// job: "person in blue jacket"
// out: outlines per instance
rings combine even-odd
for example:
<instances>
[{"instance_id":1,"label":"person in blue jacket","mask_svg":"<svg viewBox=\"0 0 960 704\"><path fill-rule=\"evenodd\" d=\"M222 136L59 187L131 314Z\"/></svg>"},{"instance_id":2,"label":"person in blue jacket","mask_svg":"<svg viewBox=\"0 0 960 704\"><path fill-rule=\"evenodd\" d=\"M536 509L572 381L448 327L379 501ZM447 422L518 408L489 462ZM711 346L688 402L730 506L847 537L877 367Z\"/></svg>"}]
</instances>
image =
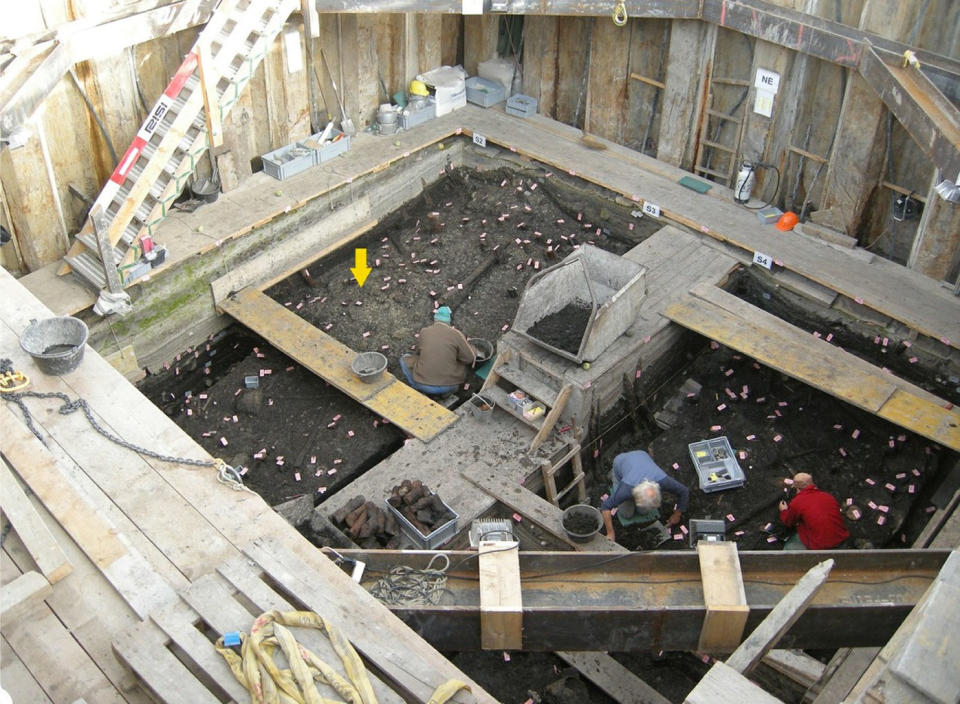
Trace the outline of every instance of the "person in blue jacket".
<instances>
[{"instance_id":1,"label":"person in blue jacket","mask_svg":"<svg viewBox=\"0 0 960 704\"><path fill-rule=\"evenodd\" d=\"M667 526L678 525L689 503L689 488L670 477L658 466L646 451L638 450L616 455L612 467L613 491L600 505L607 538L615 541L612 517L614 507L623 518L633 519L630 522L651 522L659 519L659 511L662 501L662 492L669 492L677 497L676 507L666 522Z\"/></svg>"}]
</instances>

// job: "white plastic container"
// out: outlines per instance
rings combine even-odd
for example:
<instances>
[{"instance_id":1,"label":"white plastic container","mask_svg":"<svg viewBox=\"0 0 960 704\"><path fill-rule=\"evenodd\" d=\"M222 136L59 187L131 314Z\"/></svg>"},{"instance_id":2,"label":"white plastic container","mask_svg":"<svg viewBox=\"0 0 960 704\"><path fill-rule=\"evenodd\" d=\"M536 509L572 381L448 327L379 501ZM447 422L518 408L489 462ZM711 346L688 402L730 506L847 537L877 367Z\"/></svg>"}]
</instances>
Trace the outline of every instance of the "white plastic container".
<instances>
[{"instance_id":1,"label":"white plastic container","mask_svg":"<svg viewBox=\"0 0 960 704\"><path fill-rule=\"evenodd\" d=\"M465 83L466 75L462 68L458 67L442 66L417 76L419 80L433 90L436 103L436 116L439 117L460 108L466 106L466 90Z\"/></svg>"}]
</instances>

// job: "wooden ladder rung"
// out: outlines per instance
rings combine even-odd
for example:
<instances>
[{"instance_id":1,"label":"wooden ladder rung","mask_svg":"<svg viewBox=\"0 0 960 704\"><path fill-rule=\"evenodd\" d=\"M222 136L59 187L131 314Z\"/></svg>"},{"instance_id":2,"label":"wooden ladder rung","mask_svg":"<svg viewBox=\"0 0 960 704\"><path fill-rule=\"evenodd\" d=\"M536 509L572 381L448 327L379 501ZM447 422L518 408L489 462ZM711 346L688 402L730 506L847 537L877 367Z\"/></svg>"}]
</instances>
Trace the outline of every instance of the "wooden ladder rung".
<instances>
[{"instance_id":1,"label":"wooden ladder rung","mask_svg":"<svg viewBox=\"0 0 960 704\"><path fill-rule=\"evenodd\" d=\"M732 172L724 173L714 170L699 165L694 168L699 173L703 173L715 176L723 179L728 180L732 177Z\"/></svg>"},{"instance_id":2,"label":"wooden ladder rung","mask_svg":"<svg viewBox=\"0 0 960 704\"><path fill-rule=\"evenodd\" d=\"M722 120L732 122L739 125L741 122L741 120L721 111L714 110L708 108L706 111L708 115L718 118Z\"/></svg>"},{"instance_id":3,"label":"wooden ladder rung","mask_svg":"<svg viewBox=\"0 0 960 704\"><path fill-rule=\"evenodd\" d=\"M712 148L718 149L729 153L733 154L737 151L735 149L729 146L725 145L705 139L701 139L701 143Z\"/></svg>"},{"instance_id":4,"label":"wooden ladder rung","mask_svg":"<svg viewBox=\"0 0 960 704\"><path fill-rule=\"evenodd\" d=\"M711 79L711 83L725 85L740 86L747 87L752 84L749 80L720 77L715 77Z\"/></svg>"},{"instance_id":5,"label":"wooden ladder rung","mask_svg":"<svg viewBox=\"0 0 960 704\"><path fill-rule=\"evenodd\" d=\"M571 446L567 453L554 463L549 461L544 461L541 465L541 470L543 477L546 499L555 506L559 507L559 501L574 488L578 488L578 499L582 502L586 500L585 479L580 455L581 447L577 442ZM567 462L572 460L573 477L570 483L562 489L558 490L556 486L556 474Z\"/></svg>"}]
</instances>

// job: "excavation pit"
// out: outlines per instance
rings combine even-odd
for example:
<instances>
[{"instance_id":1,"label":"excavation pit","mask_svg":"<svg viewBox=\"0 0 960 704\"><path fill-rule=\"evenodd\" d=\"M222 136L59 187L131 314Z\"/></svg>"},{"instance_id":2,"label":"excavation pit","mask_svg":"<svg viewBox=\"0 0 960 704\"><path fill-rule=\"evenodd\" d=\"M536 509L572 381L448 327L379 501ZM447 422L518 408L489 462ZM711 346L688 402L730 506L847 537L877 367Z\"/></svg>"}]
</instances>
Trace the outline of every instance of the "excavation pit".
<instances>
[{"instance_id":1,"label":"excavation pit","mask_svg":"<svg viewBox=\"0 0 960 704\"><path fill-rule=\"evenodd\" d=\"M775 499L783 493L783 478L808 470L843 502L852 497L858 506L880 505L851 530L863 545L901 545L918 531L915 526L926 514L929 483L950 453L942 453L928 443L721 346L712 347L693 333L684 333L685 345L675 346L661 359L644 359L645 372L631 384L657 414L677 396L685 379L695 376L704 387L694 400L682 395L679 417L667 431L634 421L624 406L607 414L615 429L590 440L584 452L591 503L596 506L609 486L609 466L617 451L650 447L665 470L695 490L687 517L728 517L729 536L746 549L779 549L762 528L776 522ZM423 195L364 236L267 290L272 299L357 352L378 352L387 356L389 372L398 376L397 356L409 350L436 305L453 305L454 323L469 335L497 342L511 326L521 299L513 294L548 261L547 247L573 252L573 244L588 241L622 255L658 227L652 220L629 229L630 219L618 220L603 200L571 197L568 184L537 170L481 172L454 168ZM269 345L236 326L234 333L182 351L163 373L149 376L142 388L209 452L245 469L244 481L274 506L304 495L319 505L403 445L404 434L393 424L348 398ZM691 441L728 432L750 478L746 486L709 497L696 490L697 480L686 449ZM362 290L350 276L354 248L365 245L373 272ZM618 542L631 548L643 545L640 531L618 526ZM467 402L484 382L472 374L458 396ZM679 549L687 545L682 533L675 533L664 548ZM260 389L246 389L245 377L257 378ZM839 429L813 422L834 417ZM733 368L737 399L728 398ZM843 436L859 429L858 440ZM610 224L599 216L606 207ZM457 286L473 277L470 288Z\"/></svg>"}]
</instances>

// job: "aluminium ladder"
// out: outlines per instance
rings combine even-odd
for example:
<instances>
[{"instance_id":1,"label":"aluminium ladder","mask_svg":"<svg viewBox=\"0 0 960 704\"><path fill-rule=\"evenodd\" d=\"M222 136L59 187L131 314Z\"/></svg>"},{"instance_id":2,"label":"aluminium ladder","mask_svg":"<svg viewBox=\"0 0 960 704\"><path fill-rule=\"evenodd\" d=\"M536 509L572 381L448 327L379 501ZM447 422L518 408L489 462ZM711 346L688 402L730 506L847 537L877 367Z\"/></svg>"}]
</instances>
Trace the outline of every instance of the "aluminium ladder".
<instances>
[{"instance_id":1,"label":"aluminium ladder","mask_svg":"<svg viewBox=\"0 0 960 704\"><path fill-rule=\"evenodd\" d=\"M99 291L108 286L107 267L118 269L121 281L125 282L127 270L139 258L141 238L154 235L155 229L164 219L210 146L204 98L204 84L215 89L208 94L208 100L215 100L221 121L236 102L289 16L299 5L298 0L224 0L216 10L165 90L150 111L134 139L97 198L90 212L101 212L107 239L112 247L113 261L108 261L111 251L108 247L101 258L93 218L89 216L65 257L65 262L58 273L62 275L71 271Z\"/></svg>"}]
</instances>

